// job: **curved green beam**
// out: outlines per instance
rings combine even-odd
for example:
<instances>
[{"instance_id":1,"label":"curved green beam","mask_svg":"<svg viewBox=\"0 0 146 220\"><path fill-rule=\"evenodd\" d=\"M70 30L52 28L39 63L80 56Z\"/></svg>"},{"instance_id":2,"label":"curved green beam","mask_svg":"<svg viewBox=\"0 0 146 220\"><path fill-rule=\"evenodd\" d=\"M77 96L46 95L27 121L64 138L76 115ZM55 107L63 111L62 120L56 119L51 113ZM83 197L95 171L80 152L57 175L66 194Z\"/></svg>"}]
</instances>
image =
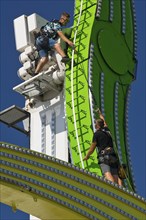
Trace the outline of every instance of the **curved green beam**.
<instances>
[{"instance_id":1,"label":"curved green beam","mask_svg":"<svg viewBox=\"0 0 146 220\"><path fill-rule=\"evenodd\" d=\"M90 112L89 97L88 74L89 54L90 40L93 26L95 18L96 9L97 5L96 6L97 1L76 1L75 13L74 18L74 26L72 32L72 37L76 36L76 40L75 42L77 53L74 54L74 66L70 72L70 68L66 73L66 104L67 122L68 132L71 150L73 164L86 169L87 168L91 172L96 173L101 177L101 172L99 167L97 167L97 157L95 152L93 155L92 160L88 160L87 164L83 164L83 158L88 150L92 135L93 135L92 131L92 127L90 128L91 124L92 124Z\"/></svg>"},{"instance_id":2,"label":"curved green beam","mask_svg":"<svg viewBox=\"0 0 146 220\"><path fill-rule=\"evenodd\" d=\"M97 106L101 110L110 129L114 140L115 149L118 153L119 157L121 163L127 164L127 177L124 181L125 186L134 191L135 190L135 186L132 169L128 139L128 106L131 82L135 79L135 71L137 62L135 57L136 55L136 35L134 6L132 1L116 0L104 0L80 1L76 0L74 23L72 34L72 38L75 38L76 52L71 54L74 60L74 64L72 61L71 71L69 68L66 74L66 109L68 130L73 164L86 169L101 176L101 171L97 161L97 153L95 152L86 163L82 161L89 148L92 138L94 127L94 123L97 116L95 113Z\"/></svg>"},{"instance_id":3,"label":"curved green beam","mask_svg":"<svg viewBox=\"0 0 146 220\"><path fill-rule=\"evenodd\" d=\"M71 164L37 152L6 143L0 142L1 164L0 168L1 176L1 202L13 207L12 208L14 212L18 209L42 219L111 219L144 219L146 212L145 207L146 203L145 199L130 191L108 181L103 178L79 168Z\"/></svg>"}]
</instances>

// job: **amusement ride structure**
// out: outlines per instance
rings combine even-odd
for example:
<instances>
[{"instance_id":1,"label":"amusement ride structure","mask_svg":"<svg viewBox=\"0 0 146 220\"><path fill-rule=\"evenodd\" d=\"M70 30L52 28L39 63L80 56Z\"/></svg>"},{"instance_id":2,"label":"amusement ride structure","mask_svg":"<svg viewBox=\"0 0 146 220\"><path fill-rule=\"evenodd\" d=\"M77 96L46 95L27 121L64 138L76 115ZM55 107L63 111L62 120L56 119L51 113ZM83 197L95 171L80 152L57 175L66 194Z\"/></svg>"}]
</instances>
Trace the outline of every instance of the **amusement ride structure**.
<instances>
[{"instance_id":1,"label":"amusement ride structure","mask_svg":"<svg viewBox=\"0 0 146 220\"><path fill-rule=\"evenodd\" d=\"M75 0L74 22L73 27L63 30L65 35L74 41L76 48L67 48L67 44L60 42L62 47L69 55L71 62L67 64L61 63L61 56L54 51L49 52L49 61L38 75L32 77L38 58L38 53L34 45L34 36L47 21L35 13L29 16L23 15L14 20L16 48L20 53L19 59L23 66L18 71L18 76L25 81L12 89L25 97L25 109L13 106L1 112L0 121L30 136L30 150L25 148L7 143L1 142L1 202L11 206L14 211L18 209L44 220L61 219L145 219L146 213L146 200L137 194L133 175L128 136L128 108L130 92L130 86L135 77L137 63L136 56L136 23L134 5L133 0ZM127 165L126 176L123 180L123 187L106 180L102 175L97 156L98 152L94 152L88 161L82 161L89 148L95 127L95 121L98 116L96 110L97 108L101 109L113 137L115 150L119 158L120 163ZM23 121L24 129L20 128L17 123Z\"/></svg>"}]
</instances>

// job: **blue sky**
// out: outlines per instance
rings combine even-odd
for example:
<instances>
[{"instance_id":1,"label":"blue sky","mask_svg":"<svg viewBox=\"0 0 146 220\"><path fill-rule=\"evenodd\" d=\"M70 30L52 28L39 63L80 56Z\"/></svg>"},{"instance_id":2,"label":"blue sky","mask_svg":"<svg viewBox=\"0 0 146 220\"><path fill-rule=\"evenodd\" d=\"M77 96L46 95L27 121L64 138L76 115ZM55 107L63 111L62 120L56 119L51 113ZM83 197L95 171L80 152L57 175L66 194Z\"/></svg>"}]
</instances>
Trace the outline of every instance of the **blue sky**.
<instances>
[{"instance_id":1,"label":"blue sky","mask_svg":"<svg viewBox=\"0 0 146 220\"><path fill-rule=\"evenodd\" d=\"M66 11L72 15L73 15L74 5L74 0L1 0L1 17L0 21L1 25L1 38L0 42L1 46L1 54L0 89L0 111L14 104L21 107L24 107L24 98L20 95L11 89L22 82L17 75L17 71L21 66L18 59L19 53L16 51L15 44L13 24L13 20L23 14L28 15L36 13L47 19L59 18L62 11ZM138 194L146 198L146 148L145 135L146 131L145 126L145 113L146 111L145 107L146 93L145 89L146 77L145 78L146 70L146 39L146 4L145 0L135 0L138 35L138 53L137 57L138 61L137 76L136 80L132 84L132 88L130 100L129 115L129 130L131 154L136 185ZM2 124L1 123L0 134L0 140L15 144L24 147L28 147L28 138L19 132ZM19 211L13 214L11 207L1 204L0 216L0 220L28 220L28 215ZM69 25L72 26L72 18Z\"/></svg>"}]
</instances>

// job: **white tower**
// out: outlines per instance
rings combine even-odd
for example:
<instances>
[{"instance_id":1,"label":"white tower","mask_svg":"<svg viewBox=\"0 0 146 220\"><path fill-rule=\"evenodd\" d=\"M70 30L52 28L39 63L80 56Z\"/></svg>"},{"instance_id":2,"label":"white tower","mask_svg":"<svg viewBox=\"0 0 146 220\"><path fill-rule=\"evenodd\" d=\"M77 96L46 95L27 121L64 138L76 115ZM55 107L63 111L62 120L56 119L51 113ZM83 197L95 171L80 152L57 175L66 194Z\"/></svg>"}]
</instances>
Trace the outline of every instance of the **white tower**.
<instances>
[{"instance_id":1,"label":"white tower","mask_svg":"<svg viewBox=\"0 0 146 220\"><path fill-rule=\"evenodd\" d=\"M65 65L60 62L61 56L54 51L51 51L49 55L49 61L44 67L42 72L37 75L33 77L31 75L34 71L37 59L38 59L38 53L34 45L34 36L33 32L38 32L40 29L47 21L35 13L29 16L23 15L19 17L14 20L14 26L15 34L16 48L20 53L19 59L22 65L22 66L18 71L18 76L25 81L13 88L13 89L25 97L25 110L30 113L30 123L26 120L24 120L24 124L25 130L30 130L30 149L38 151L60 159L68 162L68 144L66 124L65 118L64 103L64 97L63 86L65 74ZM35 219L31 215L30 219Z\"/></svg>"}]
</instances>

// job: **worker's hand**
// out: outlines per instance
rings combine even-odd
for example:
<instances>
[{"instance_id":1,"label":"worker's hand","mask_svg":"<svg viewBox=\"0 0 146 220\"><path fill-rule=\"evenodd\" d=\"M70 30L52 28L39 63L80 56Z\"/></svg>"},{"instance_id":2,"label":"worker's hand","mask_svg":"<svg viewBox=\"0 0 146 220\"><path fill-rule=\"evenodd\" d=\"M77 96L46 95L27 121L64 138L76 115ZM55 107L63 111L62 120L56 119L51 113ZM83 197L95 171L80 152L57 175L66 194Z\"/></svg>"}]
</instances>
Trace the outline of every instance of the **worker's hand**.
<instances>
[{"instance_id":1,"label":"worker's hand","mask_svg":"<svg viewBox=\"0 0 146 220\"><path fill-rule=\"evenodd\" d=\"M69 40L68 42L67 42L70 47L75 48L75 46L73 42Z\"/></svg>"},{"instance_id":2,"label":"worker's hand","mask_svg":"<svg viewBox=\"0 0 146 220\"><path fill-rule=\"evenodd\" d=\"M77 52L75 44L72 44L74 43L70 41L70 43L68 43L69 45L72 49L73 51L74 49L74 53L78 53Z\"/></svg>"},{"instance_id":3,"label":"worker's hand","mask_svg":"<svg viewBox=\"0 0 146 220\"><path fill-rule=\"evenodd\" d=\"M101 114L101 112L99 108L96 110L99 115Z\"/></svg>"},{"instance_id":4,"label":"worker's hand","mask_svg":"<svg viewBox=\"0 0 146 220\"><path fill-rule=\"evenodd\" d=\"M86 155L84 159L83 157L83 161L90 159L88 158L90 157Z\"/></svg>"}]
</instances>

